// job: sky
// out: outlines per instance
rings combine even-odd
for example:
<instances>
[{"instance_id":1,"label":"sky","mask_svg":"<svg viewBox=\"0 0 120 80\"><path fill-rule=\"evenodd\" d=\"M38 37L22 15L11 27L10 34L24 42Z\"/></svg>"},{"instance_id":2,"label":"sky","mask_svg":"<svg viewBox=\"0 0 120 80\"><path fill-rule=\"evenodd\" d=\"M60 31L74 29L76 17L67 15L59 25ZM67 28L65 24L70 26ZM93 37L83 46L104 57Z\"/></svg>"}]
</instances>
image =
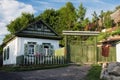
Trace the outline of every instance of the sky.
<instances>
[{"instance_id":1,"label":"sky","mask_svg":"<svg viewBox=\"0 0 120 80\"><path fill-rule=\"evenodd\" d=\"M100 14L100 12L101 10L106 11L111 10L109 11L113 11L114 10L116 6L120 5L120 0L0 0L0 43L1 45L2 41L6 34L10 34L9 33L7 30L6 25L8 24L15 19L20 16L22 12L28 12L35 15L36 16L43 12L44 10L53 8L54 9L56 10L62 7L67 3L65 2L72 2L75 7L76 7L77 9L81 2L86 9L87 9L86 16L87 17L91 19L92 15L91 14L95 11L98 13L96 14Z\"/></svg>"}]
</instances>

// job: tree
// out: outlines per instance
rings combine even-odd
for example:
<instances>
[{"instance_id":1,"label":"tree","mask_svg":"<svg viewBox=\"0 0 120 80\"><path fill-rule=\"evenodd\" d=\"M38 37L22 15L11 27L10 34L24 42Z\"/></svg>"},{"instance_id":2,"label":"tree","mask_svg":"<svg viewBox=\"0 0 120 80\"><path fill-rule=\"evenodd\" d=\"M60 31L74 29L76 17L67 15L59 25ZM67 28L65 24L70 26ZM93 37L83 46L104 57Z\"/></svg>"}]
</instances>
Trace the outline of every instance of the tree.
<instances>
[{"instance_id":1,"label":"tree","mask_svg":"<svg viewBox=\"0 0 120 80\"><path fill-rule=\"evenodd\" d=\"M9 34L5 35L5 38L3 40L4 42L8 40L12 35L13 34Z\"/></svg>"},{"instance_id":2,"label":"tree","mask_svg":"<svg viewBox=\"0 0 120 80\"><path fill-rule=\"evenodd\" d=\"M26 13L22 13L22 15L14 20L15 21L11 21L11 23L7 25L8 32L9 30L11 34L13 34L21 29L25 27L29 24L34 21L34 17L33 14Z\"/></svg>"},{"instance_id":3,"label":"tree","mask_svg":"<svg viewBox=\"0 0 120 80\"><path fill-rule=\"evenodd\" d=\"M59 28L58 24L59 26L59 15L58 11L57 11L53 9L46 9L44 12L37 17L35 18L37 19L41 19L49 25L54 29L55 29L55 31L59 32L58 28Z\"/></svg>"},{"instance_id":4,"label":"tree","mask_svg":"<svg viewBox=\"0 0 120 80\"><path fill-rule=\"evenodd\" d=\"M79 6L79 8L77 10L77 19L76 24L74 30L84 30L85 26L89 23L89 19L87 17L85 20L86 9L87 8L83 7L82 2Z\"/></svg>"},{"instance_id":5,"label":"tree","mask_svg":"<svg viewBox=\"0 0 120 80\"><path fill-rule=\"evenodd\" d=\"M32 14L26 13L22 13L22 15L14 20L15 21L11 21L10 24L7 25L7 30L11 33L4 36L6 37L2 40L5 41L10 38L13 34L22 29L26 27L28 27L26 26L34 21L34 15Z\"/></svg>"},{"instance_id":6,"label":"tree","mask_svg":"<svg viewBox=\"0 0 120 80\"><path fill-rule=\"evenodd\" d=\"M104 20L103 22L104 18L104 13L102 9L101 12L99 16L100 18L101 25L99 25L100 29L100 30L104 28Z\"/></svg>"},{"instance_id":7,"label":"tree","mask_svg":"<svg viewBox=\"0 0 120 80\"><path fill-rule=\"evenodd\" d=\"M74 27L76 20L76 13L75 8L71 2L67 2L65 6L60 9L59 8L60 18L60 24L62 28L63 26L65 30L72 30L73 26Z\"/></svg>"},{"instance_id":8,"label":"tree","mask_svg":"<svg viewBox=\"0 0 120 80\"><path fill-rule=\"evenodd\" d=\"M77 11L77 16L78 20L82 22L84 20L86 12L86 9L87 8L83 7L82 3L81 3Z\"/></svg>"},{"instance_id":9,"label":"tree","mask_svg":"<svg viewBox=\"0 0 120 80\"><path fill-rule=\"evenodd\" d=\"M95 30L99 30L98 21L99 19L97 14L94 10L94 14L93 12L92 17L93 15L92 22L96 25L94 26Z\"/></svg>"},{"instance_id":10,"label":"tree","mask_svg":"<svg viewBox=\"0 0 120 80\"><path fill-rule=\"evenodd\" d=\"M111 11L107 11L104 15L104 25L107 29L108 28L112 27L113 21L110 16L112 12Z\"/></svg>"},{"instance_id":11,"label":"tree","mask_svg":"<svg viewBox=\"0 0 120 80\"><path fill-rule=\"evenodd\" d=\"M120 9L120 5L116 7L115 10L119 10Z\"/></svg>"}]
</instances>

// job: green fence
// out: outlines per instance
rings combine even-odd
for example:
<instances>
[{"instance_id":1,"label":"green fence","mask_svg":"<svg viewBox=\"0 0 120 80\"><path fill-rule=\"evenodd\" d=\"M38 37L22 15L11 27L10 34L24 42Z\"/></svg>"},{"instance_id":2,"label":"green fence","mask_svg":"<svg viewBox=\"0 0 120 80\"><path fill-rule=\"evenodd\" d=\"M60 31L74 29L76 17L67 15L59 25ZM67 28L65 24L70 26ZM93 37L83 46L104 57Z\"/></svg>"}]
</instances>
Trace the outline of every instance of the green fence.
<instances>
[{"instance_id":1,"label":"green fence","mask_svg":"<svg viewBox=\"0 0 120 80\"><path fill-rule=\"evenodd\" d=\"M94 45L88 45L90 46L86 45L77 44L73 44L71 45L70 46L70 58L71 62L76 63L87 63L88 62L93 63L94 62L96 58L95 57L95 49Z\"/></svg>"},{"instance_id":2,"label":"green fence","mask_svg":"<svg viewBox=\"0 0 120 80\"><path fill-rule=\"evenodd\" d=\"M109 52L109 56L107 57L105 57L101 55L102 51L101 47L96 48L98 49L98 62L112 62L116 61L116 47L110 47Z\"/></svg>"}]
</instances>

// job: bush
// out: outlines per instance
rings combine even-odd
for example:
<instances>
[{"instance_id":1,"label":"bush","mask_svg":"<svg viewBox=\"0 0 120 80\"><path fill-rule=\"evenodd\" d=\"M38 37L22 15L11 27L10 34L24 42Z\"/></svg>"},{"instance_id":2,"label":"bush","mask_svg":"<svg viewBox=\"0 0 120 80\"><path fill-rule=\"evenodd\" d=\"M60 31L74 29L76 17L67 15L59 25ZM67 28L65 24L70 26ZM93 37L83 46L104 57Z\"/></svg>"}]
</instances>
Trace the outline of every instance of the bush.
<instances>
[{"instance_id":1,"label":"bush","mask_svg":"<svg viewBox=\"0 0 120 80\"><path fill-rule=\"evenodd\" d=\"M85 80L100 80L100 76L101 70L102 69L101 66L97 65L92 65L92 67L89 71Z\"/></svg>"},{"instance_id":2,"label":"bush","mask_svg":"<svg viewBox=\"0 0 120 80\"><path fill-rule=\"evenodd\" d=\"M50 64L48 65L44 64L42 65L38 65L24 66L5 66L0 68L1 71L14 71L12 72L17 71L28 71L37 70L50 69L56 68L69 66L69 64L61 64L57 65L57 64L52 65L54 64Z\"/></svg>"}]
</instances>

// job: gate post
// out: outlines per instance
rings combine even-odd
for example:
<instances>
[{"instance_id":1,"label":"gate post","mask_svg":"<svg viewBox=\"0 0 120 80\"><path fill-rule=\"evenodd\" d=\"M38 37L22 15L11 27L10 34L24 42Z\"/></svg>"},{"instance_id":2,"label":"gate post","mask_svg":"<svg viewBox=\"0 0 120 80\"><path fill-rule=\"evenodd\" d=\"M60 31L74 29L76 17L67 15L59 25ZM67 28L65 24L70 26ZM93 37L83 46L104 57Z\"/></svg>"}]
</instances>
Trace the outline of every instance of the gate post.
<instances>
[{"instance_id":1,"label":"gate post","mask_svg":"<svg viewBox=\"0 0 120 80\"><path fill-rule=\"evenodd\" d=\"M95 63L99 62L98 61L98 56L97 45L97 36L95 36Z\"/></svg>"},{"instance_id":2,"label":"gate post","mask_svg":"<svg viewBox=\"0 0 120 80\"><path fill-rule=\"evenodd\" d=\"M66 51L65 55L67 63L71 62L70 61L70 54L68 50L68 39L66 34L65 39L65 47Z\"/></svg>"}]
</instances>

